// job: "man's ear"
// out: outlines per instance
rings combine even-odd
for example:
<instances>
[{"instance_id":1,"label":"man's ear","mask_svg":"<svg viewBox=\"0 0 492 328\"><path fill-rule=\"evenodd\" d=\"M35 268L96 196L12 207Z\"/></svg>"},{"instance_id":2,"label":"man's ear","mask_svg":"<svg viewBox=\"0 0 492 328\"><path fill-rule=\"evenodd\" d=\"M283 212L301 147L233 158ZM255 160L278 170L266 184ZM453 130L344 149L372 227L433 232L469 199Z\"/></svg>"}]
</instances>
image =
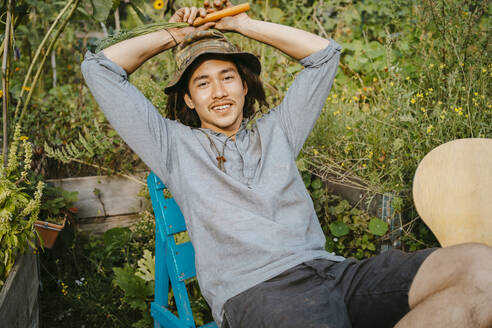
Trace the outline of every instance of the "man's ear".
<instances>
[{"instance_id":1,"label":"man's ear","mask_svg":"<svg viewBox=\"0 0 492 328\"><path fill-rule=\"evenodd\" d=\"M246 82L247 81L243 81L243 83L244 95L246 96L248 92L248 86Z\"/></svg>"},{"instance_id":2,"label":"man's ear","mask_svg":"<svg viewBox=\"0 0 492 328\"><path fill-rule=\"evenodd\" d=\"M184 100L186 104L190 109L194 109L195 107L195 106L191 98L188 93L185 93L184 98Z\"/></svg>"}]
</instances>

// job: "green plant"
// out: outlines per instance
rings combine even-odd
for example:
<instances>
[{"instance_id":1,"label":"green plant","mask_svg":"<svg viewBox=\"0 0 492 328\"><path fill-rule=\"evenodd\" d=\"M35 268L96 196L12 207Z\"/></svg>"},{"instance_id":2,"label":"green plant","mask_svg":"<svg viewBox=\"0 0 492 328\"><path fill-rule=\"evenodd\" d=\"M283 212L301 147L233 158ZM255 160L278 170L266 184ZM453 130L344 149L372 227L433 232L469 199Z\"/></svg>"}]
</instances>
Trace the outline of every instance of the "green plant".
<instances>
[{"instance_id":1,"label":"green plant","mask_svg":"<svg viewBox=\"0 0 492 328\"><path fill-rule=\"evenodd\" d=\"M30 169L32 149L26 137L20 135L20 127L17 126L12 143L10 145L10 151L7 164L0 167L0 260L0 287L2 287L15 261L16 256L25 252L30 247L36 249L34 242L37 236L34 226L39 214L44 182L39 182L34 193L30 194L26 192L27 186L31 183L28 177ZM23 149L23 159L21 159L22 151ZM19 144L22 139L22 145Z\"/></svg>"},{"instance_id":2,"label":"green plant","mask_svg":"<svg viewBox=\"0 0 492 328\"><path fill-rule=\"evenodd\" d=\"M360 259L371 257L377 253L388 231L388 227L387 223L376 217L372 217L365 212L349 204L348 200L343 200L341 197L329 194L323 181L305 169L301 174L305 184L313 200L314 207L321 221L322 227L327 240L325 247L328 252L347 257L354 257Z\"/></svg>"},{"instance_id":3,"label":"green plant","mask_svg":"<svg viewBox=\"0 0 492 328\"><path fill-rule=\"evenodd\" d=\"M45 188L41 202L40 212L40 218L45 221L57 224L62 224L67 217L71 217L72 214L78 210L72 206L77 200L78 196L78 192L70 192L58 187L47 185Z\"/></svg>"}]
</instances>

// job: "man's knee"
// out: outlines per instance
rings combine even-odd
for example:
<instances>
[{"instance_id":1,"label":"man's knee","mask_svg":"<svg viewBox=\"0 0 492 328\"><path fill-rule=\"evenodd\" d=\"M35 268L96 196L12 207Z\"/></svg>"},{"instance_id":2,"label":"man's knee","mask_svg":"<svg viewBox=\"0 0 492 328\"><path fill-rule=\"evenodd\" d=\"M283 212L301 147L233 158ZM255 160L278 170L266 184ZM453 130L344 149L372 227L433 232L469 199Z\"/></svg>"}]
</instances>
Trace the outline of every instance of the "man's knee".
<instances>
[{"instance_id":1,"label":"man's knee","mask_svg":"<svg viewBox=\"0 0 492 328\"><path fill-rule=\"evenodd\" d=\"M464 284L472 286L484 291L486 290L490 293L492 293L492 248L484 244L473 243L456 246L461 248L460 253L463 264L465 270L460 270L463 275L459 281Z\"/></svg>"},{"instance_id":2,"label":"man's knee","mask_svg":"<svg viewBox=\"0 0 492 328\"><path fill-rule=\"evenodd\" d=\"M492 248L483 244L473 243L468 243L443 248L439 249L429 256L419 270L415 278L409 293L409 303L412 308L434 294L447 289L457 287L462 289L471 288L489 293L492 285Z\"/></svg>"}]
</instances>

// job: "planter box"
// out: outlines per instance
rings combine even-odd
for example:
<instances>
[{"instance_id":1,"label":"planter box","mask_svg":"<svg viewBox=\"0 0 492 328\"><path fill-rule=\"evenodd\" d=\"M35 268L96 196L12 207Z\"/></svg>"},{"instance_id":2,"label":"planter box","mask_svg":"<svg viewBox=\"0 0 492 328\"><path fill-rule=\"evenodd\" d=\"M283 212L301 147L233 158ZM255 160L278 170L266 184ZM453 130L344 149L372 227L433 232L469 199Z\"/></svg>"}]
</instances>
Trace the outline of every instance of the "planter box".
<instances>
[{"instance_id":1,"label":"planter box","mask_svg":"<svg viewBox=\"0 0 492 328\"><path fill-rule=\"evenodd\" d=\"M134 177L144 183L142 184L132 179L119 176L99 176L83 177L49 180L49 182L68 191L78 191L78 200L74 205L78 210L75 215L76 219L76 228L80 231L97 234L101 234L110 229L116 227L128 227L135 223L138 218L137 213L143 210L146 206L147 201L145 198L137 196L139 192L145 185L145 177L149 173L145 172L140 175Z\"/></svg>"},{"instance_id":2,"label":"planter box","mask_svg":"<svg viewBox=\"0 0 492 328\"><path fill-rule=\"evenodd\" d=\"M39 287L38 258L31 250L27 250L26 253L19 257L12 269L0 293L0 326L12 328L39 328L39 295L38 291Z\"/></svg>"}]
</instances>

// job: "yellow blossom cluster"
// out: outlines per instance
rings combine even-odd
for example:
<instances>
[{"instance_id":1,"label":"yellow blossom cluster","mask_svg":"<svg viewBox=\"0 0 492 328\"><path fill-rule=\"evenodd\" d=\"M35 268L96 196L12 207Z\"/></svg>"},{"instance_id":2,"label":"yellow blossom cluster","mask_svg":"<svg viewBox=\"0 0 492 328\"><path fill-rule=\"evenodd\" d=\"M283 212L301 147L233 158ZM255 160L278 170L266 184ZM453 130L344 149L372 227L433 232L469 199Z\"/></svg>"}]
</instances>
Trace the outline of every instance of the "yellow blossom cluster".
<instances>
[{"instance_id":1,"label":"yellow blossom cluster","mask_svg":"<svg viewBox=\"0 0 492 328\"><path fill-rule=\"evenodd\" d=\"M61 291L64 296L66 296L68 293L67 288L68 290L68 286L63 282L60 283L61 287Z\"/></svg>"}]
</instances>

